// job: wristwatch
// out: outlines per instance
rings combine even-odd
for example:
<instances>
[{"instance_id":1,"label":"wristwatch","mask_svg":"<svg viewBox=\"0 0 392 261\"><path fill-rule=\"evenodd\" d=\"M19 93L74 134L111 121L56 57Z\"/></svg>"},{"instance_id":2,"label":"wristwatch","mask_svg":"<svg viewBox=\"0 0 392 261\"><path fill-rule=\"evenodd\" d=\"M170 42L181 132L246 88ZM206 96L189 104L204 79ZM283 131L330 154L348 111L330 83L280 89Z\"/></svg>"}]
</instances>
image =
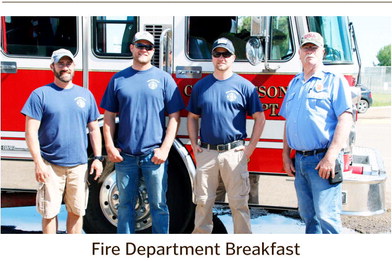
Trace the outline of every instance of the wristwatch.
<instances>
[{"instance_id":1,"label":"wristwatch","mask_svg":"<svg viewBox=\"0 0 392 261\"><path fill-rule=\"evenodd\" d=\"M94 155L93 160L98 160L102 162L104 161L104 157L102 156L95 156Z\"/></svg>"}]
</instances>

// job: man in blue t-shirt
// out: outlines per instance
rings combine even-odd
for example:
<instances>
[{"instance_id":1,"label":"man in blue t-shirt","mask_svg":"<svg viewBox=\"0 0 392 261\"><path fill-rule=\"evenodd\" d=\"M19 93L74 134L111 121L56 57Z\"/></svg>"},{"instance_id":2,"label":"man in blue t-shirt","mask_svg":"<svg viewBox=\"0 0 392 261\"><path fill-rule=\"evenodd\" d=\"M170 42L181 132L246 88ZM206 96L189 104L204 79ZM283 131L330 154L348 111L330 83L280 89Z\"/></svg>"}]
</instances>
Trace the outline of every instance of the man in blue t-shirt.
<instances>
[{"instance_id":1,"label":"man in blue t-shirt","mask_svg":"<svg viewBox=\"0 0 392 261\"><path fill-rule=\"evenodd\" d=\"M306 233L316 234L323 233L341 233L341 221L340 216L342 205L341 191L342 183L336 183L332 180L339 171L343 169L342 164L343 149L348 138L352 123L352 106L350 90L347 81L342 75L330 72L323 65L323 58L325 53L323 36L315 32L308 32L301 37L301 46L299 50L299 55L303 68L302 72L295 76L290 83L279 114L286 118L283 147L283 160L284 168L289 176L295 176L294 183L296 190L300 215L306 225ZM296 150L295 159L295 167L290 156L291 150Z\"/></svg>"},{"instance_id":2,"label":"man in blue t-shirt","mask_svg":"<svg viewBox=\"0 0 392 261\"><path fill-rule=\"evenodd\" d=\"M26 116L26 141L35 164L35 171L36 179L40 184L37 193L37 210L42 216L43 233L57 233L57 218L63 198L68 212L67 223L67 233L81 233L88 194L86 181L87 163L87 143L86 126L89 130L89 135L95 157L91 167L90 174L95 171L95 180L101 175L102 169L101 143L102 143L101 135L97 120L100 115L94 98L90 91L72 83L75 67L73 54L68 50L60 49L53 52L50 67L54 74L54 82L34 90L26 102L21 112Z\"/></svg>"},{"instance_id":3,"label":"man in blue t-shirt","mask_svg":"<svg viewBox=\"0 0 392 261\"><path fill-rule=\"evenodd\" d=\"M235 233L251 233L250 218L248 205L249 189L249 176L247 164L259 140L265 124L265 118L256 88L247 80L232 71L232 66L235 59L235 51L232 42L224 37L214 41L212 52L212 60L214 67L214 73L202 79L194 86L188 106L188 131L192 147L197 163L197 171L194 185L197 207L196 206L195 227L193 233L211 233L213 228L212 217L212 208L215 201L217 188L219 184L219 177L221 177L227 192L229 203L232 213ZM244 140L247 136L246 129L246 117L248 113L254 120L254 125L249 143L246 147ZM198 143L199 119L201 119L200 126L200 143Z\"/></svg>"},{"instance_id":4,"label":"man in blue t-shirt","mask_svg":"<svg viewBox=\"0 0 392 261\"><path fill-rule=\"evenodd\" d=\"M130 47L133 57L133 65L119 72L113 76L108 85L100 106L105 109L104 122L104 135L106 148L110 161L115 162L116 172L116 178L120 200L118 211L117 233L135 233L135 208L137 201L139 182L139 172L143 175L145 184L147 189L152 219L152 233L169 233L169 212L166 202L167 180L167 158L176 135L180 120L180 111L184 106L181 96L173 79L169 74L153 66L151 60L154 53L154 38L149 32L137 32ZM114 135L116 127L115 120L118 113L119 118L117 148L114 143ZM167 128L165 128L165 111L169 117Z\"/></svg>"}]
</instances>

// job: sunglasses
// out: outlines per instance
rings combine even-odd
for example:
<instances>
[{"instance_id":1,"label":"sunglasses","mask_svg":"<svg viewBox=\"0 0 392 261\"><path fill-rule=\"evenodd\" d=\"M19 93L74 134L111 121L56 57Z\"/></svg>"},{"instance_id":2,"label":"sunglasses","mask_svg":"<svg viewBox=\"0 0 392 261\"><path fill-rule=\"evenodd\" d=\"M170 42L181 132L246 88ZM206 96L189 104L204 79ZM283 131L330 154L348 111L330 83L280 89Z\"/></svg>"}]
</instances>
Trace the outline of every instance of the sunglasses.
<instances>
[{"instance_id":1,"label":"sunglasses","mask_svg":"<svg viewBox=\"0 0 392 261\"><path fill-rule=\"evenodd\" d=\"M140 43L135 43L134 46L135 44L136 48L141 49L146 49L147 51L151 51L154 47L154 45L147 45Z\"/></svg>"},{"instance_id":2,"label":"sunglasses","mask_svg":"<svg viewBox=\"0 0 392 261\"><path fill-rule=\"evenodd\" d=\"M218 57L223 56L224 58L228 58L232 56L233 55L229 52L212 52L212 56L215 58L220 58Z\"/></svg>"}]
</instances>

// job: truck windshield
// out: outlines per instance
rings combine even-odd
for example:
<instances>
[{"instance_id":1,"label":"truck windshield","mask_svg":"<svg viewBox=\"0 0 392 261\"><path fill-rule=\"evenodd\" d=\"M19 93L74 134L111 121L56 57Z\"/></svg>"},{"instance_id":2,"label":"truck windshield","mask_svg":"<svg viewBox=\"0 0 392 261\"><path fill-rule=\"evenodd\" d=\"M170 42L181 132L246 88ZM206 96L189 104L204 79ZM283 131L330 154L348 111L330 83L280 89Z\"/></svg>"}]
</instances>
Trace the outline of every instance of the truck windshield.
<instances>
[{"instance_id":1,"label":"truck windshield","mask_svg":"<svg viewBox=\"0 0 392 261\"><path fill-rule=\"evenodd\" d=\"M137 31L137 17L129 16L120 17L118 16L98 16L92 18L93 24L93 51L96 55L101 56L119 56L130 57L131 53L129 47L130 43L131 43L134 36Z\"/></svg>"},{"instance_id":2,"label":"truck windshield","mask_svg":"<svg viewBox=\"0 0 392 261\"><path fill-rule=\"evenodd\" d=\"M311 31L320 33L323 37L325 42L325 46L326 54L324 60L324 64L335 63L352 63L353 61L351 44L349 34L347 18L338 16L316 16L312 17L307 17L310 32Z\"/></svg>"},{"instance_id":3,"label":"truck windshield","mask_svg":"<svg viewBox=\"0 0 392 261\"><path fill-rule=\"evenodd\" d=\"M206 16L200 17L195 16L188 18L188 54L189 58L196 60L200 59L205 60L211 59L211 50L214 41L221 37L227 38L231 40L235 48L236 56L236 60L242 61L246 61L246 44L251 36L251 16L239 16L223 17L225 16L211 17ZM269 60L278 62L290 59L294 54L291 20L288 16L275 16L270 18L271 34L271 38L269 50Z\"/></svg>"},{"instance_id":4,"label":"truck windshield","mask_svg":"<svg viewBox=\"0 0 392 261\"><path fill-rule=\"evenodd\" d=\"M76 31L76 17L30 17L6 16L1 18L1 26L3 31L1 45L3 52L9 55L31 56L44 57L50 57L53 51L60 48L64 48L68 49L75 54L77 48Z\"/></svg>"}]
</instances>

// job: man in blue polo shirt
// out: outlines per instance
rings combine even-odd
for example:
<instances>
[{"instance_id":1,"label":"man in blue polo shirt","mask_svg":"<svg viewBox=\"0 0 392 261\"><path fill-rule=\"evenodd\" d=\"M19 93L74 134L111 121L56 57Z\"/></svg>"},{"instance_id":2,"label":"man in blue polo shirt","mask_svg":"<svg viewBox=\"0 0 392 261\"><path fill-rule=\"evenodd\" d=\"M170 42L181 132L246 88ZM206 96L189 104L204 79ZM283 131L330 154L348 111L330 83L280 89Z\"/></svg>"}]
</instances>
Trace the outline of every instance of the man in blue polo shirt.
<instances>
[{"instance_id":1,"label":"man in blue polo shirt","mask_svg":"<svg viewBox=\"0 0 392 261\"><path fill-rule=\"evenodd\" d=\"M256 88L247 80L232 71L232 66L235 60L235 50L231 41L225 38L220 38L214 42L212 50L212 60L214 67L214 73L203 78L194 86L188 106L188 131L192 147L197 163L197 171L194 186L194 190L197 205L196 210L194 233L211 233L213 228L212 217L212 208L214 204L220 175L227 192L229 203L232 213L235 233L251 233L250 218L248 204L250 186L247 164L249 159L257 145L265 124L265 118ZM246 117L248 113L254 120L254 124L249 144L245 146L244 140L247 136L246 129ZM201 119L200 126L200 143L198 143L199 119Z\"/></svg>"},{"instance_id":2,"label":"man in blue polo shirt","mask_svg":"<svg viewBox=\"0 0 392 261\"><path fill-rule=\"evenodd\" d=\"M299 53L303 68L303 72L295 76L289 85L280 113L286 119L284 141L283 158L284 168L289 176L294 176L300 214L306 225L306 233L339 233L341 229L340 215L342 202L341 195L341 184L329 181L335 176L335 167L342 170L342 149L346 144L352 123L352 104L350 91L346 79L341 75L330 72L323 66L324 48L324 42L321 35L313 31L302 36ZM289 154L292 149L296 150L295 161L295 168Z\"/></svg>"},{"instance_id":3,"label":"man in blue polo shirt","mask_svg":"<svg viewBox=\"0 0 392 261\"><path fill-rule=\"evenodd\" d=\"M117 233L135 233L135 208L137 200L139 180L139 172L143 175L145 184L147 189L152 219L152 233L169 233L169 212L166 202L167 180L167 158L177 132L180 119L180 111L184 106L181 96L173 79L169 74L153 66L151 60L154 53L154 38L149 32L138 32L135 36L130 48L133 55L133 65L115 74L109 83L100 106L105 109L104 120L104 134L106 150L110 161L115 162L117 186L119 190L120 204L118 210L118 218ZM116 148L113 140L116 127L115 120L118 112L119 117L118 132L118 146ZM169 117L167 128L165 128L165 111Z\"/></svg>"}]
</instances>

